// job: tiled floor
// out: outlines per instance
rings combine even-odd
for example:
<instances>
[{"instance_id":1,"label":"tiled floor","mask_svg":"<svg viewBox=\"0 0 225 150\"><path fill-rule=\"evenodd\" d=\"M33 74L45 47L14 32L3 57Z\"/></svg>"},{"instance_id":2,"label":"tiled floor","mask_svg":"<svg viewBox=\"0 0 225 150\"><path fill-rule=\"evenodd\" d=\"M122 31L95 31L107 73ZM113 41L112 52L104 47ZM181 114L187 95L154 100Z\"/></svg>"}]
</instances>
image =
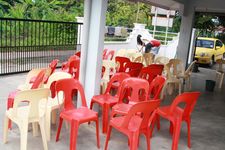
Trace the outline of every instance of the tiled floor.
<instances>
[{"instance_id":1,"label":"tiled floor","mask_svg":"<svg viewBox=\"0 0 225 150\"><path fill-rule=\"evenodd\" d=\"M223 90L217 90L214 92L205 92L205 80L210 79L215 80L215 71L201 68L199 73L193 73L192 79L193 87L193 91L201 91L202 93L192 115L192 124L191 128L192 134L191 138L193 150L224 150L225 148L225 92L223 92L225 89L223 84ZM6 109L6 102L7 96L9 92L15 90L18 85L22 83L25 79L25 74L19 74L15 75L4 76L0 78L0 140L2 140L2 133L4 113ZM95 132L95 124L88 125L84 125L80 126L79 131L77 145L77 150L93 150L97 149L96 145ZM171 149L171 137L168 131L169 127L169 123L165 120L161 120L161 124L162 126L160 131L155 131L151 140L151 150L167 150ZM65 125L62 130L61 135L59 142L55 143L56 126L52 124L52 133L51 140L52 141L48 142L49 150L57 149L60 150L65 150L69 149L69 142L70 130L65 128ZM15 150L19 149L20 141L20 136L18 128L14 125L12 130L10 132L9 130L8 143L3 145L0 141L0 150ZM127 141L126 137L115 130L113 130L109 144L109 150L123 150L128 149ZM28 149L36 150L43 149L42 145L41 136L33 137L29 129L28 140ZM188 149L187 144L187 134L186 125L187 124L183 123L179 143L179 150L184 150ZM141 138L139 146L139 150L146 150L146 144L144 136L141 136ZM162 105L170 104L174 96L168 96L162 103ZM101 149L103 149L105 141L105 136L100 131L101 141Z\"/></svg>"}]
</instances>

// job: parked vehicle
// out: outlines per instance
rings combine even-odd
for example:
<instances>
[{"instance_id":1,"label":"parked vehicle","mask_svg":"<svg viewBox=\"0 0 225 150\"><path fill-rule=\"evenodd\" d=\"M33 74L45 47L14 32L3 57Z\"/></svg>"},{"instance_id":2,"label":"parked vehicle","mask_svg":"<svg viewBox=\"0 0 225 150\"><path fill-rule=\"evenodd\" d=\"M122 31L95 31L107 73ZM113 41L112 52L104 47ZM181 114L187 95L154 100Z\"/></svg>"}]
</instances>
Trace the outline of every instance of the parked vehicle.
<instances>
[{"instance_id":1,"label":"parked vehicle","mask_svg":"<svg viewBox=\"0 0 225 150\"><path fill-rule=\"evenodd\" d=\"M223 58L225 58L225 48L224 44L218 39L214 38L198 37L200 38L197 38L196 44L195 61L196 59L197 63L204 64L209 64L211 67L216 61L217 60Z\"/></svg>"}]
</instances>

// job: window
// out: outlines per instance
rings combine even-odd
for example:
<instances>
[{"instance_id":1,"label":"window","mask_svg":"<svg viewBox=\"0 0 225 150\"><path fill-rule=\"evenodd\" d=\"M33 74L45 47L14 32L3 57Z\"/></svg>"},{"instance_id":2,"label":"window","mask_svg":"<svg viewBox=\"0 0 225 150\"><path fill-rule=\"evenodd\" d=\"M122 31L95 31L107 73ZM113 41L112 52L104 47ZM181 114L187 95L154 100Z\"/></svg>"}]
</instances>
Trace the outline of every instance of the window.
<instances>
[{"instance_id":1,"label":"window","mask_svg":"<svg viewBox=\"0 0 225 150\"><path fill-rule=\"evenodd\" d=\"M214 47L214 41L208 40L204 40L198 39L196 45L198 47L208 48L213 49Z\"/></svg>"},{"instance_id":2,"label":"window","mask_svg":"<svg viewBox=\"0 0 225 150\"><path fill-rule=\"evenodd\" d=\"M217 47L222 47L223 45L221 41L217 40L216 43L216 47L219 46Z\"/></svg>"}]
</instances>

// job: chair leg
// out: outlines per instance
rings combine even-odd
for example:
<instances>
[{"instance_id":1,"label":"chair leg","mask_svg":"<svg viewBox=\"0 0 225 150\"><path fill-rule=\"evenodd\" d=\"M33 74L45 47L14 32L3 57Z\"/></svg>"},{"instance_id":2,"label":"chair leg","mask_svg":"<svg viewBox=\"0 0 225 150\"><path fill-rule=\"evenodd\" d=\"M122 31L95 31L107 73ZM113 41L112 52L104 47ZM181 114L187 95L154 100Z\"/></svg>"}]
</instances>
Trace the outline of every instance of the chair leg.
<instances>
[{"instance_id":1,"label":"chair leg","mask_svg":"<svg viewBox=\"0 0 225 150\"><path fill-rule=\"evenodd\" d=\"M41 118L39 122L41 132L43 145L44 149L44 150L48 150L47 140L46 136L45 125L44 119L46 118Z\"/></svg>"},{"instance_id":2,"label":"chair leg","mask_svg":"<svg viewBox=\"0 0 225 150\"><path fill-rule=\"evenodd\" d=\"M138 148L138 142L139 134L140 133L136 132L132 135L132 137L130 145L130 150L137 150Z\"/></svg>"},{"instance_id":3,"label":"chair leg","mask_svg":"<svg viewBox=\"0 0 225 150\"><path fill-rule=\"evenodd\" d=\"M63 118L60 117L59 124L56 137L56 143L59 139L60 133L63 121Z\"/></svg>"},{"instance_id":4,"label":"chair leg","mask_svg":"<svg viewBox=\"0 0 225 150\"><path fill-rule=\"evenodd\" d=\"M73 120L72 120L71 124L71 128L70 143L70 150L76 150L76 144L78 132L79 124L77 121Z\"/></svg>"},{"instance_id":5,"label":"chair leg","mask_svg":"<svg viewBox=\"0 0 225 150\"><path fill-rule=\"evenodd\" d=\"M45 123L46 135L48 141L50 141L51 133L51 111L48 110L46 113L45 119Z\"/></svg>"},{"instance_id":6,"label":"chair leg","mask_svg":"<svg viewBox=\"0 0 225 150\"><path fill-rule=\"evenodd\" d=\"M102 131L103 133L107 133L108 123L109 108L110 106L106 104L103 106L102 124L102 128L103 126Z\"/></svg>"},{"instance_id":7,"label":"chair leg","mask_svg":"<svg viewBox=\"0 0 225 150\"><path fill-rule=\"evenodd\" d=\"M110 139L112 127L110 124L108 128L105 144L105 146L104 150L107 150L108 144L109 139Z\"/></svg>"},{"instance_id":8,"label":"chair leg","mask_svg":"<svg viewBox=\"0 0 225 150\"><path fill-rule=\"evenodd\" d=\"M54 110L52 110L51 117L52 124L56 124L57 113L56 109Z\"/></svg>"},{"instance_id":9,"label":"chair leg","mask_svg":"<svg viewBox=\"0 0 225 150\"><path fill-rule=\"evenodd\" d=\"M146 134L145 132L146 141L147 145L147 150L148 150L152 149L150 148L151 146L150 142L151 134L150 132L152 131L149 131L149 128Z\"/></svg>"},{"instance_id":10,"label":"chair leg","mask_svg":"<svg viewBox=\"0 0 225 150\"><path fill-rule=\"evenodd\" d=\"M171 135L173 135L173 124L174 123L170 122L170 129L169 130Z\"/></svg>"},{"instance_id":11,"label":"chair leg","mask_svg":"<svg viewBox=\"0 0 225 150\"><path fill-rule=\"evenodd\" d=\"M178 148L179 139L180 135L181 123L181 119L178 119L178 117L173 125L174 129L173 127L173 139L172 146L172 150L177 150Z\"/></svg>"},{"instance_id":12,"label":"chair leg","mask_svg":"<svg viewBox=\"0 0 225 150\"><path fill-rule=\"evenodd\" d=\"M8 133L9 119L6 115L4 121L4 125L3 138L3 143L6 143L7 142L8 134Z\"/></svg>"},{"instance_id":13,"label":"chair leg","mask_svg":"<svg viewBox=\"0 0 225 150\"><path fill-rule=\"evenodd\" d=\"M157 127L158 130L160 130L160 116L158 115L156 115Z\"/></svg>"},{"instance_id":14,"label":"chair leg","mask_svg":"<svg viewBox=\"0 0 225 150\"><path fill-rule=\"evenodd\" d=\"M33 135L35 137L39 136L38 135L38 123L34 122L32 123Z\"/></svg>"},{"instance_id":15,"label":"chair leg","mask_svg":"<svg viewBox=\"0 0 225 150\"><path fill-rule=\"evenodd\" d=\"M28 122L24 122L21 124L19 124L20 134L20 149L22 150L26 150L27 148L27 136L28 132L27 134L28 130Z\"/></svg>"},{"instance_id":16,"label":"chair leg","mask_svg":"<svg viewBox=\"0 0 225 150\"><path fill-rule=\"evenodd\" d=\"M191 148L191 121L187 121L188 135L188 147Z\"/></svg>"},{"instance_id":17,"label":"chair leg","mask_svg":"<svg viewBox=\"0 0 225 150\"><path fill-rule=\"evenodd\" d=\"M181 94L182 90L182 82L177 83L179 84L179 96Z\"/></svg>"},{"instance_id":18,"label":"chair leg","mask_svg":"<svg viewBox=\"0 0 225 150\"><path fill-rule=\"evenodd\" d=\"M100 148L100 144L99 131L99 124L98 117L95 122L96 122L96 133L97 143L97 147Z\"/></svg>"}]
</instances>

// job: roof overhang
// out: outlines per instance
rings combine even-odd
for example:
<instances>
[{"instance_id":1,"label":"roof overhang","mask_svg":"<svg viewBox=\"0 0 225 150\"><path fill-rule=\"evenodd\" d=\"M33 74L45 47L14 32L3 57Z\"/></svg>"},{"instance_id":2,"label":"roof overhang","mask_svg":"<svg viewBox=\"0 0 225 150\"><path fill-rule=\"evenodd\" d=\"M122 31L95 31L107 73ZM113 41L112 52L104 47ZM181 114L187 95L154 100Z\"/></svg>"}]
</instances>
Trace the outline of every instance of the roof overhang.
<instances>
[{"instance_id":1,"label":"roof overhang","mask_svg":"<svg viewBox=\"0 0 225 150\"><path fill-rule=\"evenodd\" d=\"M153 5L154 6L170 10L182 10L184 3L185 0L129 0L127 1L137 2L141 2Z\"/></svg>"}]
</instances>

